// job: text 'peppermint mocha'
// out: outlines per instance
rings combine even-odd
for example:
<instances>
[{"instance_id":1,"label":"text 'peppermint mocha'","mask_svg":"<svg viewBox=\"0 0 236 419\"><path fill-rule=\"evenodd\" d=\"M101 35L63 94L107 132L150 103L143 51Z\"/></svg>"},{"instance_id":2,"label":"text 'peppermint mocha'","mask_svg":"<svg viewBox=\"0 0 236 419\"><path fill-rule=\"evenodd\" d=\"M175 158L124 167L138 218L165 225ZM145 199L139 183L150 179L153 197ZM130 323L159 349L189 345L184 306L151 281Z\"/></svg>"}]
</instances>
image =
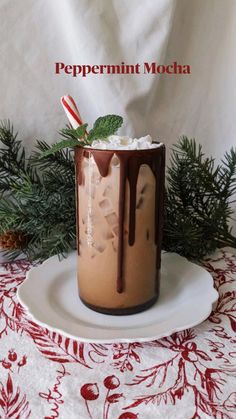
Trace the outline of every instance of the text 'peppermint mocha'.
<instances>
[{"instance_id":1,"label":"text 'peppermint mocha'","mask_svg":"<svg viewBox=\"0 0 236 419\"><path fill-rule=\"evenodd\" d=\"M186 65L178 64L175 60L173 63L165 65L154 62L151 63L145 62L141 64L138 63L134 64L126 64L122 61L121 64L97 64L93 65L87 64L66 64L62 62L55 62L55 74L59 75L63 74L69 75L73 77L86 77L89 75L119 75L123 74L130 75L144 74L148 75L149 74L156 75L160 74L173 75L186 75L191 74L191 70L190 65Z\"/></svg>"}]
</instances>

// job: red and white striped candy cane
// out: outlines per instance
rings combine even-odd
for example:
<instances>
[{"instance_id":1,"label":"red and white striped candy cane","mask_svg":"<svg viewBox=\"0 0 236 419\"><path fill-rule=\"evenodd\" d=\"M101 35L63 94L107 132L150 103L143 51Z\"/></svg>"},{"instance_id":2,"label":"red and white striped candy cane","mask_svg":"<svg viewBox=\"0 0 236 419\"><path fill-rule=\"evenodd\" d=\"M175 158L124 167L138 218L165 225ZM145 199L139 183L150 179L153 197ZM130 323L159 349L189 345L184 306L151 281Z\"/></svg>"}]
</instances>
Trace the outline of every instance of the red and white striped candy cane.
<instances>
[{"instance_id":1,"label":"red and white striped candy cane","mask_svg":"<svg viewBox=\"0 0 236 419\"><path fill-rule=\"evenodd\" d=\"M70 95L65 95L61 97L61 103L67 116L69 121L74 129L75 129L82 125L83 124L82 119L80 115L79 111L74 100L73 99Z\"/></svg>"}]
</instances>

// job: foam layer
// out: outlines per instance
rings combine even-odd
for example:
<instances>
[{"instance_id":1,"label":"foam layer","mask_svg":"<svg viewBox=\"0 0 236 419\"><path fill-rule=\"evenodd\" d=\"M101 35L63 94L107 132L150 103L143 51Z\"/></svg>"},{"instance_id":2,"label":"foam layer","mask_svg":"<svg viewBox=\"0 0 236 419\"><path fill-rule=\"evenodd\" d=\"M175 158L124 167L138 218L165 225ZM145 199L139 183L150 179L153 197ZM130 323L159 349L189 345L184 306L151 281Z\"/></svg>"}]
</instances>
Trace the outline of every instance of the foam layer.
<instances>
[{"instance_id":1,"label":"foam layer","mask_svg":"<svg viewBox=\"0 0 236 419\"><path fill-rule=\"evenodd\" d=\"M149 135L147 135L143 137L137 138L139 139L135 138L134 139L127 136L124 136L112 135L110 136L104 140L100 139L96 140L93 141L90 147L95 148L93 149L116 150L140 150L151 149L159 147L163 144L161 143L153 143L152 137Z\"/></svg>"}]
</instances>

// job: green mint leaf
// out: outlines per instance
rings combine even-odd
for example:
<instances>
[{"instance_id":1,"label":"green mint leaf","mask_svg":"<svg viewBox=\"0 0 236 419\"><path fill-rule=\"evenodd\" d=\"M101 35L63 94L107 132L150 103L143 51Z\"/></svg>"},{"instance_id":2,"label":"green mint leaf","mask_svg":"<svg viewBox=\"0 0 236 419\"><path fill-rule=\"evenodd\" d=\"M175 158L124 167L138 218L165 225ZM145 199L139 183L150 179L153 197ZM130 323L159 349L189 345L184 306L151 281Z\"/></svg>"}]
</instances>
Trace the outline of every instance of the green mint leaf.
<instances>
[{"instance_id":1,"label":"green mint leaf","mask_svg":"<svg viewBox=\"0 0 236 419\"><path fill-rule=\"evenodd\" d=\"M96 139L101 138L105 138L116 133L117 131L121 126L123 122L123 118L121 116L115 115L108 115L101 117L96 120L93 127L90 131L87 138L88 141L91 142Z\"/></svg>"},{"instance_id":2,"label":"green mint leaf","mask_svg":"<svg viewBox=\"0 0 236 419\"><path fill-rule=\"evenodd\" d=\"M39 157L39 159L41 159L57 152L65 148L72 147L80 145L82 145L82 141L78 141L77 139L66 139L68 140L63 140L53 145L48 149L43 152Z\"/></svg>"}]
</instances>

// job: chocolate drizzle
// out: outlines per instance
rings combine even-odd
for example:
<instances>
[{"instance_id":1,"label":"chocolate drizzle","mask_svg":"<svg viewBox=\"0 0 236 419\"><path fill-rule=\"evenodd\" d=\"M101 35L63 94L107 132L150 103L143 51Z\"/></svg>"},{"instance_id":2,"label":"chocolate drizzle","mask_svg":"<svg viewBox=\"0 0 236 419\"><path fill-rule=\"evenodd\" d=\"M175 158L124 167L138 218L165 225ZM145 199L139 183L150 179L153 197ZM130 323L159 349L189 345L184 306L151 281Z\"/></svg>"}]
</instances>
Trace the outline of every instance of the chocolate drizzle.
<instances>
[{"instance_id":1,"label":"chocolate drizzle","mask_svg":"<svg viewBox=\"0 0 236 419\"><path fill-rule=\"evenodd\" d=\"M95 161L97 165L99 171L102 177L106 177L108 174L111 160L113 156L113 153L107 154L100 153L102 152L98 150L93 150L92 154Z\"/></svg>"},{"instance_id":2,"label":"chocolate drizzle","mask_svg":"<svg viewBox=\"0 0 236 419\"><path fill-rule=\"evenodd\" d=\"M92 155L97 165L99 171L102 177L106 177L108 175L111 162L113 156L115 153L120 162L120 179L119 202L118 247L117 274L117 292L122 293L124 289L123 267L124 253L124 225L125 209L126 181L128 181L130 193L129 214L129 229L128 242L131 247L135 242L136 209L137 181L141 165L148 165L152 171L155 179L155 243L157 247L156 252L156 268L160 268L163 219L164 174L165 168L165 145L161 146L153 149L139 150L104 150L86 149L77 147L75 151L76 171L76 177L78 185L83 184L82 162L83 158ZM77 216L77 244L79 253L79 242L78 238L79 234L78 226L79 222ZM77 195L77 213L79 209L78 206L78 192Z\"/></svg>"}]
</instances>

